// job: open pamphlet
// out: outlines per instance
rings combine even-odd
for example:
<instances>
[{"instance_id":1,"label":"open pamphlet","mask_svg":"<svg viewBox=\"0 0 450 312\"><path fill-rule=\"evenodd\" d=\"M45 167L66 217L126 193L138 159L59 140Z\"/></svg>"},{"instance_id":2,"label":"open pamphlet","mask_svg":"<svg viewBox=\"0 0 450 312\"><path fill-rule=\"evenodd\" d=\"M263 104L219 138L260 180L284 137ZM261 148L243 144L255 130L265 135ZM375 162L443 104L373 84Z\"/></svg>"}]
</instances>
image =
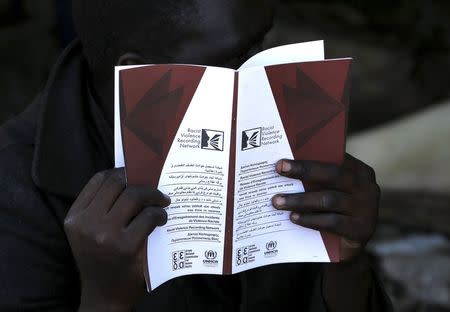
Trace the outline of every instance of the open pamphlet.
<instances>
[{"instance_id":1,"label":"open pamphlet","mask_svg":"<svg viewBox=\"0 0 450 312\"><path fill-rule=\"evenodd\" d=\"M171 205L167 208L168 222L154 231L147 240L145 271L148 289L152 290L171 279L188 274L233 274L261 266L279 263L306 262L339 262L339 238L334 235L300 227L289 220L289 212L276 210L270 202L275 194L305 192L301 180L285 178L276 173L275 164L280 159L302 159L339 163L344 160L346 124L350 90L350 58L324 60L323 40L278 47L264 51L252 57L238 70L207 66L175 64L116 67L115 96L115 139L116 167L126 166L127 183L156 187L171 198Z\"/></svg>"}]
</instances>

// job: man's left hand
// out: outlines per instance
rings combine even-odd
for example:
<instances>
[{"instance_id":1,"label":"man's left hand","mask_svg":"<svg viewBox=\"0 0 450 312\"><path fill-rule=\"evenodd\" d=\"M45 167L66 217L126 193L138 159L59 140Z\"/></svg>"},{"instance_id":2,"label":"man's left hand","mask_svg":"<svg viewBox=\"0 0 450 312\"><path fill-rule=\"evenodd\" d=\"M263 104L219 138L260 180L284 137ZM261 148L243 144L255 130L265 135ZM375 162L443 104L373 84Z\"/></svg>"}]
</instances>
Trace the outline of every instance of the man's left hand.
<instances>
[{"instance_id":1,"label":"man's left hand","mask_svg":"<svg viewBox=\"0 0 450 312\"><path fill-rule=\"evenodd\" d=\"M304 227L336 234L342 237L341 244L341 260L346 261L355 257L362 251L374 232L377 223L380 189L376 182L375 174L373 169L359 160L347 154L344 162L341 166L311 161L280 160L276 166L278 173L284 176L301 180L309 191L304 193L290 194L280 194L273 197L272 201L275 208L292 212L290 217L292 222Z\"/></svg>"}]
</instances>

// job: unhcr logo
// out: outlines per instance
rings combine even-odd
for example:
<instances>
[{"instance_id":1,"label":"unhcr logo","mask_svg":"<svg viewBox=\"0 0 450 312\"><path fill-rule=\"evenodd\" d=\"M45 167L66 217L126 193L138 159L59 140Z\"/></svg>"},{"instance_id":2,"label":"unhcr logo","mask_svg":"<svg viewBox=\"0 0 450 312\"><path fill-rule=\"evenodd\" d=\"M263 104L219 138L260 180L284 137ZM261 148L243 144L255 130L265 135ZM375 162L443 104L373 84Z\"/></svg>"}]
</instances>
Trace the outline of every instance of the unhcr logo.
<instances>
[{"instance_id":1,"label":"unhcr logo","mask_svg":"<svg viewBox=\"0 0 450 312\"><path fill-rule=\"evenodd\" d=\"M206 250L204 254L205 258L203 261L203 263L205 266L214 267L218 265L217 255L218 255L216 251L212 250Z\"/></svg>"},{"instance_id":2,"label":"unhcr logo","mask_svg":"<svg viewBox=\"0 0 450 312\"><path fill-rule=\"evenodd\" d=\"M277 241L270 241L266 243L266 251L264 252L264 256L267 257L274 257L278 254L277 245Z\"/></svg>"}]
</instances>

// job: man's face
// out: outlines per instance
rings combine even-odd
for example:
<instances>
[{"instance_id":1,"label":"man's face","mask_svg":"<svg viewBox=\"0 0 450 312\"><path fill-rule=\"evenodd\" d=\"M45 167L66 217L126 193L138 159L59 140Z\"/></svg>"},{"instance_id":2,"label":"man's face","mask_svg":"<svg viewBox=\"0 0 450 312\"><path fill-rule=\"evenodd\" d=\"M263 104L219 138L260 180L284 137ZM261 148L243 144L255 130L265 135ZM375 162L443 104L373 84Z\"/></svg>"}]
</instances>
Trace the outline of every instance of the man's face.
<instances>
[{"instance_id":1,"label":"man's face","mask_svg":"<svg viewBox=\"0 0 450 312\"><path fill-rule=\"evenodd\" d=\"M196 0L194 13L189 13L182 24L165 25L171 29L160 32L169 35L160 37L160 47L156 46L146 47L144 49L136 48L137 51L151 50L153 55L139 55L140 60L136 60L136 54L127 53L121 59L120 64L147 63L172 63L199 64L232 67L236 68L252 55L260 51L264 37L272 26L273 12L273 0L216 0L212 1Z\"/></svg>"},{"instance_id":2,"label":"man's face","mask_svg":"<svg viewBox=\"0 0 450 312\"><path fill-rule=\"evenodd\" d=\"M136 30L136 37L142 36L142 29L149 28L152 33L152 40L136 40L136 46L130 46L114 62L118 65L126 65L168 63L197 64L237 68L253 55L262 50L262 42L267 32L271 29L273 18L273 4L276 0L192 0L193 4L185 10L178 10L178 12L167 12L167 15L182 14L181 23L171 22L155 27L144 24L149 20L134 20L132 28ZM112 124L113 116L113 75L109 75L105 80L100 73L97 79L94 71L93 78L93 83L96 96L105 110L107 118ZM138 4L133 10L139 10Z\"/></svg>"}]
</instances>

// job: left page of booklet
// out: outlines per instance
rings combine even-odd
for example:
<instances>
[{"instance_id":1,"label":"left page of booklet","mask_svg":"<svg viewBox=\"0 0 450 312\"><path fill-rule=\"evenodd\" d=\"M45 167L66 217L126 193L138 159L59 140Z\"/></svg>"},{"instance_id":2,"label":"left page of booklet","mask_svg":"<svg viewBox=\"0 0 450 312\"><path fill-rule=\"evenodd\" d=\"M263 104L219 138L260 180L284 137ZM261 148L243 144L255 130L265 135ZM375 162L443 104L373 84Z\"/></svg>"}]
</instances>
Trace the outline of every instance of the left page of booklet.
<instances>
[{"instance_id":1,"label":"left page of booklet","mask_svg":"<svg viewBox=\"0 0 450 312\"><path fill-rule=\"evenodd\" d=\"M175 277L193 274L222 274L224 245L232 113L235 71L222 68L185 65L151 65L135 68L117 68L116 72L118 93L115 100L119 101L121 133L128 184L141 184L156 187L171 198L171 205L167 208L168 220L167 225L157 228L149 237L147 243L146 279L149 290L153 289Z\"/></svg>"}]
</instances>

